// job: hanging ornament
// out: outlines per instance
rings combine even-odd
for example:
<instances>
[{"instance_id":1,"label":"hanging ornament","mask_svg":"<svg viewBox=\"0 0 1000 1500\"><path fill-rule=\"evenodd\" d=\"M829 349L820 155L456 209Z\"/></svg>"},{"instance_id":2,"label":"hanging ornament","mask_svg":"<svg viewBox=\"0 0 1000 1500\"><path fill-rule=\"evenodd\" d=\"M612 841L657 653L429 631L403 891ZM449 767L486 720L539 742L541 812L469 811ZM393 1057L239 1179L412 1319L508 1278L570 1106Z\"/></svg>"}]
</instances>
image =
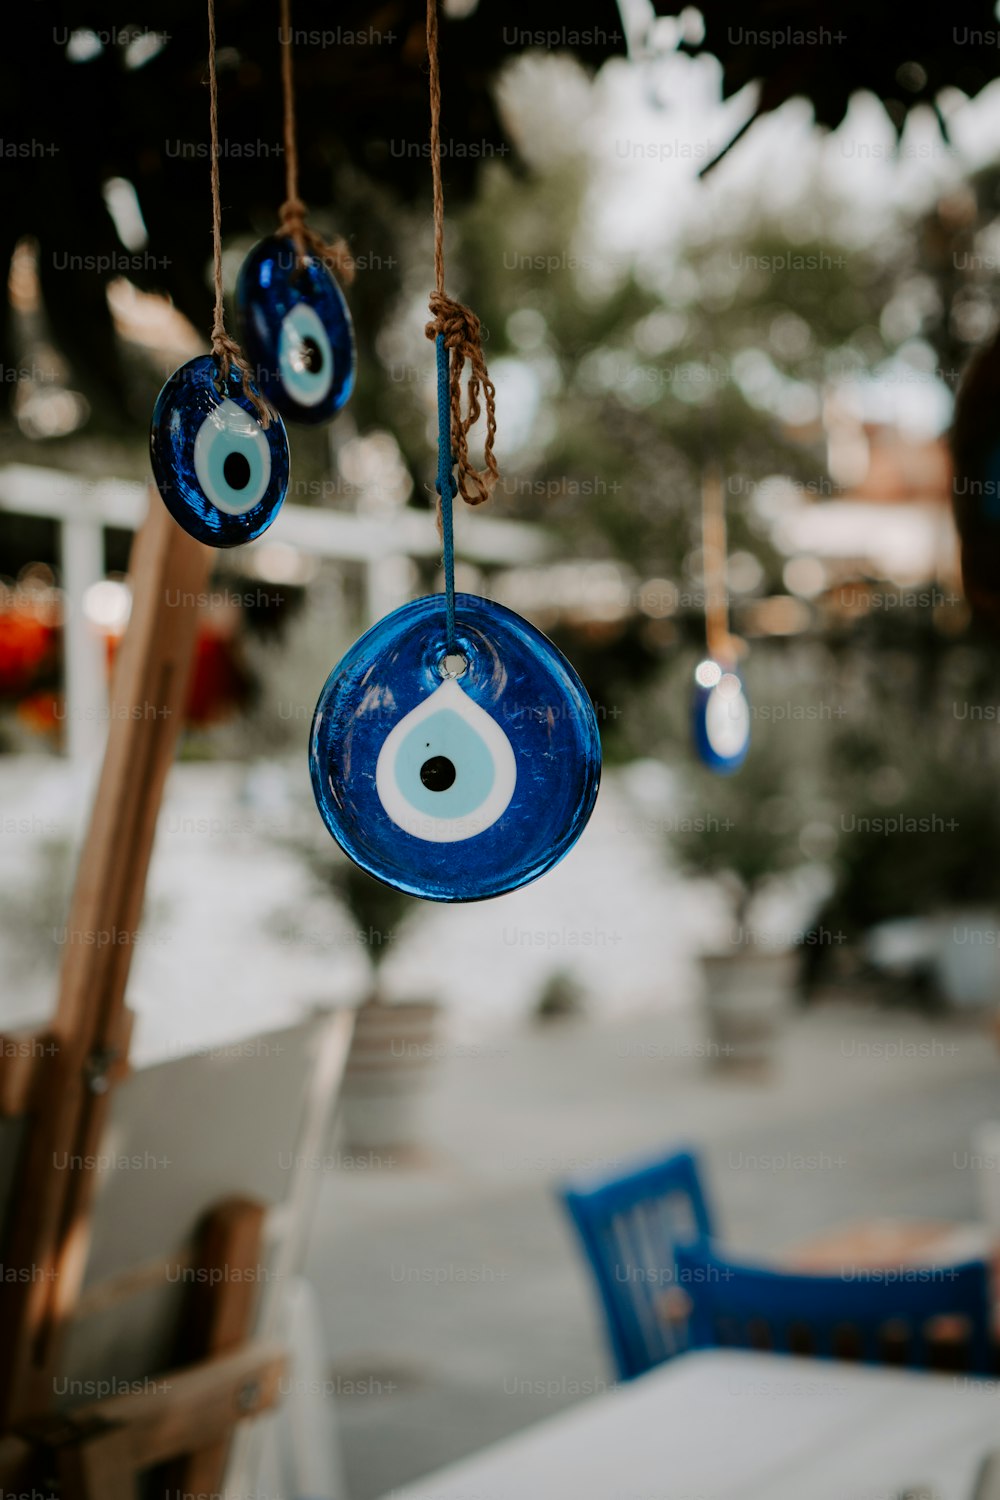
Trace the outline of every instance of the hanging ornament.
<instances>
[{"instance_id":1,"label":"hanging ornament","mask_svg":"<svg viewBox=\"0 0 1000 1500\"><path fill-rule=\"evenodd\" d=\"M150 455L154 478L162 499L178 524L200 541L226 548L255 539L271 524L285 497L289 473L289 451L283 424L261 396L238 344L225 331L222 275L216 47L214 0L208 0L209 64L215 308L210 355L195 358L173 372L161 390L154 406L150 436Z\"/></svg>"},{"instance_id":2,"label":"hanging ornament","mask_svg":"<svg viewBox=\"0 0 1000 1500\"><path fill-rule=\"evenodd\" d=\"M298 194L298 171L290 0L281 0L281 29L286 195L280 214L280 233L261 241L244 261L238 280L236 297L245 345L265 397L286 419L305 424L318 424L334 416L345 405L354 387L356 357L352 323L348 308L332 271L348 284L353 280L354 263L343 240L328 244L306 222L306 207Z\"/></svg>"},{"instance_id":3,"label":"hanging ornament","mask_svg":"<svg viewBox=\"0 0 1000 1500\"><path fill-rule=\"evenodd\" d=\"M266 398L289 420L305 424L320 424L335 415L347 401L354 387L356 359L350 315L342 293L323 259L299 252L292 237L276 236L260 241L243 264L237 284L237 299L245 345Z\"/></svg>"},{"instance_id":4,"label":"hanging ornament","mask_svg":"<svg viewBox=\"0 0 1000 1500\"><path fill-rule=\"evenodd\" d=\"M729 633L726 566L727 548L723 490L719 471L713 466L705 470L702 486L702 547L708 656L695 669L692 702L692 734L696 753L707 768L721 775L734 773L744 763L750 744L750 710L743 683L735 664L739 643Z\"/></svg>"},{"instance_id":5,"label":"hanging ornament","mask_svg":"<svg viewBox=\"0 0 1000 1500\"><path fill-rule=\"evenodd\" d=\"M600 744L592 706L574 669L542 634L515 613L473 595L455 597L455 628L450 640L441 596L422 598L393 612L365 634L336 666L321 694L313 722L310 751L313 788L322 818L344 852L368 873L408 894L445 902L473 901L503 894L542 876L570 850L590 816L600 779Z\"/></svg>"},{"instance_id":6,"label":"hanging ornament","mask_svg":"<svg viewBox=\"0 0 1000 1500\"><path fill-rule=\"evenodd\" d=\"M375 625L352 647L330 675L317 703L309 746L312 782L320 814L344 852L368 873L408 894L449 903L496 897L538 878L559 861L579 838L593 809L600 778L601 750L596 718L585 689L570 664L547 638L514 612L476 596L455 593L452 503L457 493L473 506L487 499L499 476L494 454L495 394L483 357L479 321L470 310L444 293L443 218L440 171L436 0L428 0L427 27L431 85L431 152L434 175L436 284L427 334L435 340L438 378L438 487L445 593L406 604ZM482 411L486 414L485 471L476 472L468 459L468 432ZM462 412L461 373L469 362L468 411Z\"/></svg>"},{"instance_id":7,"label":"hanging ornament","mask_svg":"<svg viewBox=\"0 0 1000 1500\"><path fill-rule=\"evenodd\" d=\"M158 490L174 518L188 533L213 546L228 547L255 539L270 525L284 498L289 477L289 446L279 417L264 423L258 407L247 393L243 374L231 364L227 371L215 355L195 358L174 372L162 388L154 407L150 440L151 461Z\"/></svg>"},{"instance_id":8,"label":"hanging ornament","mask_svg":"<svg viewBox=\"0 0 1000 1500\"><path fill-rule=\"evenodd\" d=\"M750 737L750 711L741 677L734 668L725 669L717 660L705 659L695 669L692 708L692 729L696 751L705 765L719 774L729 774L740 768L748 753Z\"/></svg>"}]
</instances>

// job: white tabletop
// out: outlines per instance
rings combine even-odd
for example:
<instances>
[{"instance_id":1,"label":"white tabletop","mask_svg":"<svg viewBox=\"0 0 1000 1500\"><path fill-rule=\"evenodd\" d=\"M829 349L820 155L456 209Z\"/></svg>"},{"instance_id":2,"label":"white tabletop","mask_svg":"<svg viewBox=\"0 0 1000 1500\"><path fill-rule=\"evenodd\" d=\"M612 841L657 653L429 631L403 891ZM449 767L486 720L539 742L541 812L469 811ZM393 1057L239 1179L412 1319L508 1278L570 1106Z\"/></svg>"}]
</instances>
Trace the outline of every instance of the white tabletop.
<instances>
[{"instance_id":1,"label":"white tabletop","mask_svg":"<svg viewBox=\"0 0 1000 1500\"><path fill-rule=\"evenodd\" d=\"M907 1486L931 1486L936 1500L969 1500L981 1456L1000 1445L1000 1405L996 1382L729 1351L707 1351L686 1356L406 1488L394 1491L392 1500L668 1500L893 1500Z\"/></svg>"}]
</instances>

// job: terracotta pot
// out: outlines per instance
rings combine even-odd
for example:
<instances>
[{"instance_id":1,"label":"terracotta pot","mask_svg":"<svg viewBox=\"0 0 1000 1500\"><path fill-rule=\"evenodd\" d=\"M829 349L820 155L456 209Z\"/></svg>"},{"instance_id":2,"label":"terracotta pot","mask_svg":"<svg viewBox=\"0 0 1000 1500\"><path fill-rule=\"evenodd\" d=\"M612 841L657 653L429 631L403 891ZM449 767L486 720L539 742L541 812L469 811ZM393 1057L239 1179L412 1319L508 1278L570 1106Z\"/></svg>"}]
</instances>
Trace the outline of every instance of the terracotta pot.
<instances>
[{"instance_id":1,"label":"terracotta pot","mask_svg":"<svg viewBox=\"0 0 1000 1500\"><path fill-rule=\"evenodd\" d=\"M373 998L360 1007L345 1077L340 1118L346 1146L353 1151L404 1151L413 1146L418 1130L420 1112L436 1050L435 1039L439 1009L437 1003L418 1001L388 1004Z\"/></svg>"}]
</instances>

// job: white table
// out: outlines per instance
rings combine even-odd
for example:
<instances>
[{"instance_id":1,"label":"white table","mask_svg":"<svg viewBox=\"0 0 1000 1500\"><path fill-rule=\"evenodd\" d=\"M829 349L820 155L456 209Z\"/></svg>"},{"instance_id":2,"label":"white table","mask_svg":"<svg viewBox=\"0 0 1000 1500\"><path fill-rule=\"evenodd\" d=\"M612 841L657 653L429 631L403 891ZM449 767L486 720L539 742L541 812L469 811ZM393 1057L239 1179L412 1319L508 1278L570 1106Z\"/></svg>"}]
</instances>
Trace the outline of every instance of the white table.
<instances>
[{"instance_id":1,"label":"white table","mask_svg":"<svg viewBox=\"0 0 1000 1500\"><path fill-rule=\"evenodd\" d=\"M893 1500L906 1485L931 1485L938 1500L969 1500L980 1458L1000 1444L1000 1400L995 1382L730 1351L692 1353L406 1488L393 1491L392 1500L625 1500L625 1496L655 1500Z\"/></svg>"}]
</instances>

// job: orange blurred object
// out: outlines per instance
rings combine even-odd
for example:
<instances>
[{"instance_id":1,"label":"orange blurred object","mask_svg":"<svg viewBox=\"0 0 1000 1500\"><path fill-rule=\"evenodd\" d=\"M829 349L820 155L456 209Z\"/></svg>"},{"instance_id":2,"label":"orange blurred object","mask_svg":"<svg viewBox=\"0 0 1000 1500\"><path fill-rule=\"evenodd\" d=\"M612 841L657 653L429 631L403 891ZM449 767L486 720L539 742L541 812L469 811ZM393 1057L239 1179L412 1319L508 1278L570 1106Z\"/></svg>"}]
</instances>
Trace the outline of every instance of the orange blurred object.
<instances>
[{"instance_id":1,"label":"orange blurred object","mask_svg":"<svg viewBox=\"0 0 1000 1500\"><path fill-rule=\"evenodd\" d=\"M16 709L16 716L23 726L34 733L43 734L53 733L61 726L63 715L62 711L63 694L44 689L22 698L18 703Z\"/></svg>"},{"instance_id":2,"label":"orange blurred object","mask_svg":"<svg viewBox=\"0 0 1000 1500\"><path fill-rule=\"evenodd\" d=\"M49 664L54 654L58 631L56 627L41 620L32 612L16 608L0 610L0 695L19 696L28 688L43 668Z\"/></svg>"}]
</instances>

